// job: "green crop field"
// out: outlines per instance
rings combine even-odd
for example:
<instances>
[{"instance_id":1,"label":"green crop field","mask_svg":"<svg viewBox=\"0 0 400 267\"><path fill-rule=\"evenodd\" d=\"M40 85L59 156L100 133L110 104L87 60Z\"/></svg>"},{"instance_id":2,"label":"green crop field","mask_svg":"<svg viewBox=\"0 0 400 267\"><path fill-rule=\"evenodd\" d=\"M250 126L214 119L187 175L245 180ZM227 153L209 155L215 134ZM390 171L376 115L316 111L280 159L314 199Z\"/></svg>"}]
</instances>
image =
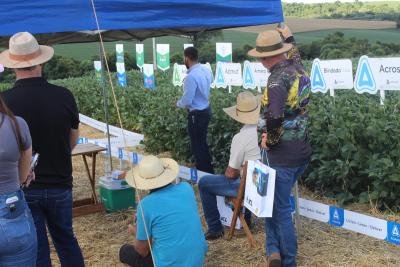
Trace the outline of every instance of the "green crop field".
<instances>
[{"instance_id":1,"label":"green crop field","mask_svg":"<svg viewBox=\"0 0 400 267\"><path fill-rule=\"evenodd\" d=\"M347 30L340 30L348 37L354 37L360 39L367 39L371 42L382 41L380 42L400 44L400 29L370 30ZM82 44L70 44L56 45L55 48L56 54L74 58L79 60L88 59L99 53L99 43L84 43ZM224 30L222 36L211 40L212 43L219 42L233 42L233 49L243 47L245 44L254 45L257 33L243 32L232 30ZM171 55L178 53L183 50L183 43L190 42L189 38L170 36L156 38L156 43L167 43L171 45ZM299 43L310 43L313 41L323 38L329 34L336 32L338 30L326 30L322 31L296 33L296 38ZM147 62L151 61L152 50L152 43L151 39L144 40L145 48L145 56ZM124 45L125 52L131 53L135 53L135 45L136 41L125 41L117 43L123 43ZM115 51L115 44L118 42L109 42L105 44L107 52L111 52Z\"/></svg>"}]
</instances>

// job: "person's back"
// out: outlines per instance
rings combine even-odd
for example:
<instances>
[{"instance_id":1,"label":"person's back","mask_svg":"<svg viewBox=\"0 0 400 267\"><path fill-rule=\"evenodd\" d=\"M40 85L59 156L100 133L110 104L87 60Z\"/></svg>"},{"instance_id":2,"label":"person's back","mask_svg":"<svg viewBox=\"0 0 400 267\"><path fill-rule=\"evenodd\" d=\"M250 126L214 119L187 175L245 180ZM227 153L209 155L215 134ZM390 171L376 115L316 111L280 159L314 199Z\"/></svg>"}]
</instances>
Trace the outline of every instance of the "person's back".
<instances>
[{"instance_id":1,"label":"person's back","mask_svg":"<svg viewBox=\"0 0 400 267\"><path fill-rule=\"evenodd\" d=\"M142 200L142 206L148 232L150 236L147 237L142 223L140 206L138 209L138 225L137 240L145 240L152 239L152 250L156 266L161 267L165 266L184 267L190 266L195 267L203 265L207 248L207 244L205 240L201 225L194 193L189 184L183 182L177 185L170 185L153 192Z\"/></svg>"},{"instance_id":2,"label":"person's back","mask_svg":"<svg viewBox=\"0 0 400 267\"><path fill-rule=\"evenodd\" d=\"M39 77L37 78L32 78L17 80L13 88L3 93L4 100L13 112L13 113L24 118L28 124L30 129L33 142L33 150L40 154L40 161L35 171L36 175L36 179L31 186L33 188L72 188L72 170L71 155L70 130L78 128L79 120L77 108L71 92L64 88L50 84L43 78Z\"/></svg>"}]
</instances>

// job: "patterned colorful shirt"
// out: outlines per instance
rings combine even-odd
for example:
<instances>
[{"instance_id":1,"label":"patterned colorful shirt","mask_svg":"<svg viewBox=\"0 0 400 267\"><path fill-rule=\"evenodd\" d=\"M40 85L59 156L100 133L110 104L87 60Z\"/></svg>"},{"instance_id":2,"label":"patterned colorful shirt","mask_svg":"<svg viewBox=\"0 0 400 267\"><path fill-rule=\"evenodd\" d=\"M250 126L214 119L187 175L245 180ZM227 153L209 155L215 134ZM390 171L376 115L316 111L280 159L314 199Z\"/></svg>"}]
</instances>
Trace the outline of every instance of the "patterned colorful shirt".
<instances>
[{"instance_id":1,"label":"patterned colorful shirt","mask_svg":"<svg viewBox=\"0 0 400 267\"><path fill-rule=\"evenodd\" d=\"M309 77L302 64L299 52L294 42L294 37L289 37L286 42L293 42L293 47L288 53L288 59L273 66L270 70L271 74L268 79L267 87L264 92L262 100L262 104L263 108L261 118L265 122L262 131L267 133L267 145L270 149L269 156L270 163L277 165L294 166L307 161L311 153L311 148L308 142L307 131L307 123L308 119L307 108L311 87ZM288 152L296 155L285 156Z\"/></svg>"}]
</instances>

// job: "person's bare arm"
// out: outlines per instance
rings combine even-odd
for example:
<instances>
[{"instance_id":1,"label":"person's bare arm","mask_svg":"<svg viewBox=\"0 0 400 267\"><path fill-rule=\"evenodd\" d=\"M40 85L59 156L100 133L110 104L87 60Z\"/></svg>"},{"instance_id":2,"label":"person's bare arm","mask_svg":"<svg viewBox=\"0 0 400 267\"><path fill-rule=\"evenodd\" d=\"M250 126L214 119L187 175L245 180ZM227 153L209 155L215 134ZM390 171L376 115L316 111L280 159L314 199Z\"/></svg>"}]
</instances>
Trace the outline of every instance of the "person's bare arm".
<instances>
[{"instance_id":1,"label":"person's bare arm","mask_svg":"<svg viewBox=\"0 0 400 267\"><path fill-rule=\"evenodd\" d=\"M74 149L77 143L79 136L79 128L77 129L71 129L70 134L70 140L71 152Z\"/></svg>"},{"instance_id":2,"label":"person's bare arm","mask_svg":"<svg viewBox=\"0 0 400 267\"><path fill-rule=\"evenodd\" d=\"M30 165L32 157L32 147L29 147L29 148L22 152L21 155L19 162L19 179L21 184L25 182L27 178L30 171Z\"/></svg>"},{"instance_id":3,"label":"person's bare arm","mask_svg":"<svg viewBox=\"0 0 400 267\"><path fill-rule=\"evenodd\" d=\"M226 177L232 179L238 178L240 175L240 170L232 168L233 167L228 166L226 169L225 174Z\"/></svg>"},{"instance_id":4,"label":"person's bare arm","mask_svg":"<svg viewBox=\"0 0 400 267\"><path fill-rule=\"evenodd\" d=\"M150 250L149 241L147 240L136 240L135 244L135 248L138 253L143 257L145 257L149 254ZM128 229L129 233L136 237L137 230L136 219L136 213L134 216L134 224L130 224L128 225Z\"/></svg>"}]
</instances>

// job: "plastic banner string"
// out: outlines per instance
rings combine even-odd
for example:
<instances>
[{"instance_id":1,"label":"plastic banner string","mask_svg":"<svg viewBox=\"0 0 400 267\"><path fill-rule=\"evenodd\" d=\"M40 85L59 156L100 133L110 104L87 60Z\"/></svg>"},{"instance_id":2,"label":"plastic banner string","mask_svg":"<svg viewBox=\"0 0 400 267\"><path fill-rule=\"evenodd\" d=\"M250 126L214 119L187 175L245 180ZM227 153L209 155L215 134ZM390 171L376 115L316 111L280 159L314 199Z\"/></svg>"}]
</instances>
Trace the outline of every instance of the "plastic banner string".
<instances>
[{"instance_id":1,"label":"plastic banner string","mask_svg":"<svg viewBox=\"0 0 400 267\"><path fill-rule=\"evenodd\" d=\"M106 53L102 36L97 15L95 4L94 5L94 0L90 0L93 9L93 13L95 18L97 30L98 31L99 39L104 60L105 60L105 64L107 71L108 78L110 85L113 97L114 105L116 109L119 124L122 131L122 135L124 144L124 147L127 147L127 142L122 121L118 103L115 92L115 88L114 88L109 67ZM141 213L141 217L143 221L144 229L146 234L147 240L149 246L150 252L152 258L153 264L156 267L156 264L154 259L150 237L144 216L144 211L141 202L142 197L140 191L141 190L136 190L137 192L138 207L140 208ZM136 180L133 174L133 164L131 161L131 170L135 189L136 187ZM110 152L111 154L111 148L109 148Z\"/></svg>"}]
</instances>

